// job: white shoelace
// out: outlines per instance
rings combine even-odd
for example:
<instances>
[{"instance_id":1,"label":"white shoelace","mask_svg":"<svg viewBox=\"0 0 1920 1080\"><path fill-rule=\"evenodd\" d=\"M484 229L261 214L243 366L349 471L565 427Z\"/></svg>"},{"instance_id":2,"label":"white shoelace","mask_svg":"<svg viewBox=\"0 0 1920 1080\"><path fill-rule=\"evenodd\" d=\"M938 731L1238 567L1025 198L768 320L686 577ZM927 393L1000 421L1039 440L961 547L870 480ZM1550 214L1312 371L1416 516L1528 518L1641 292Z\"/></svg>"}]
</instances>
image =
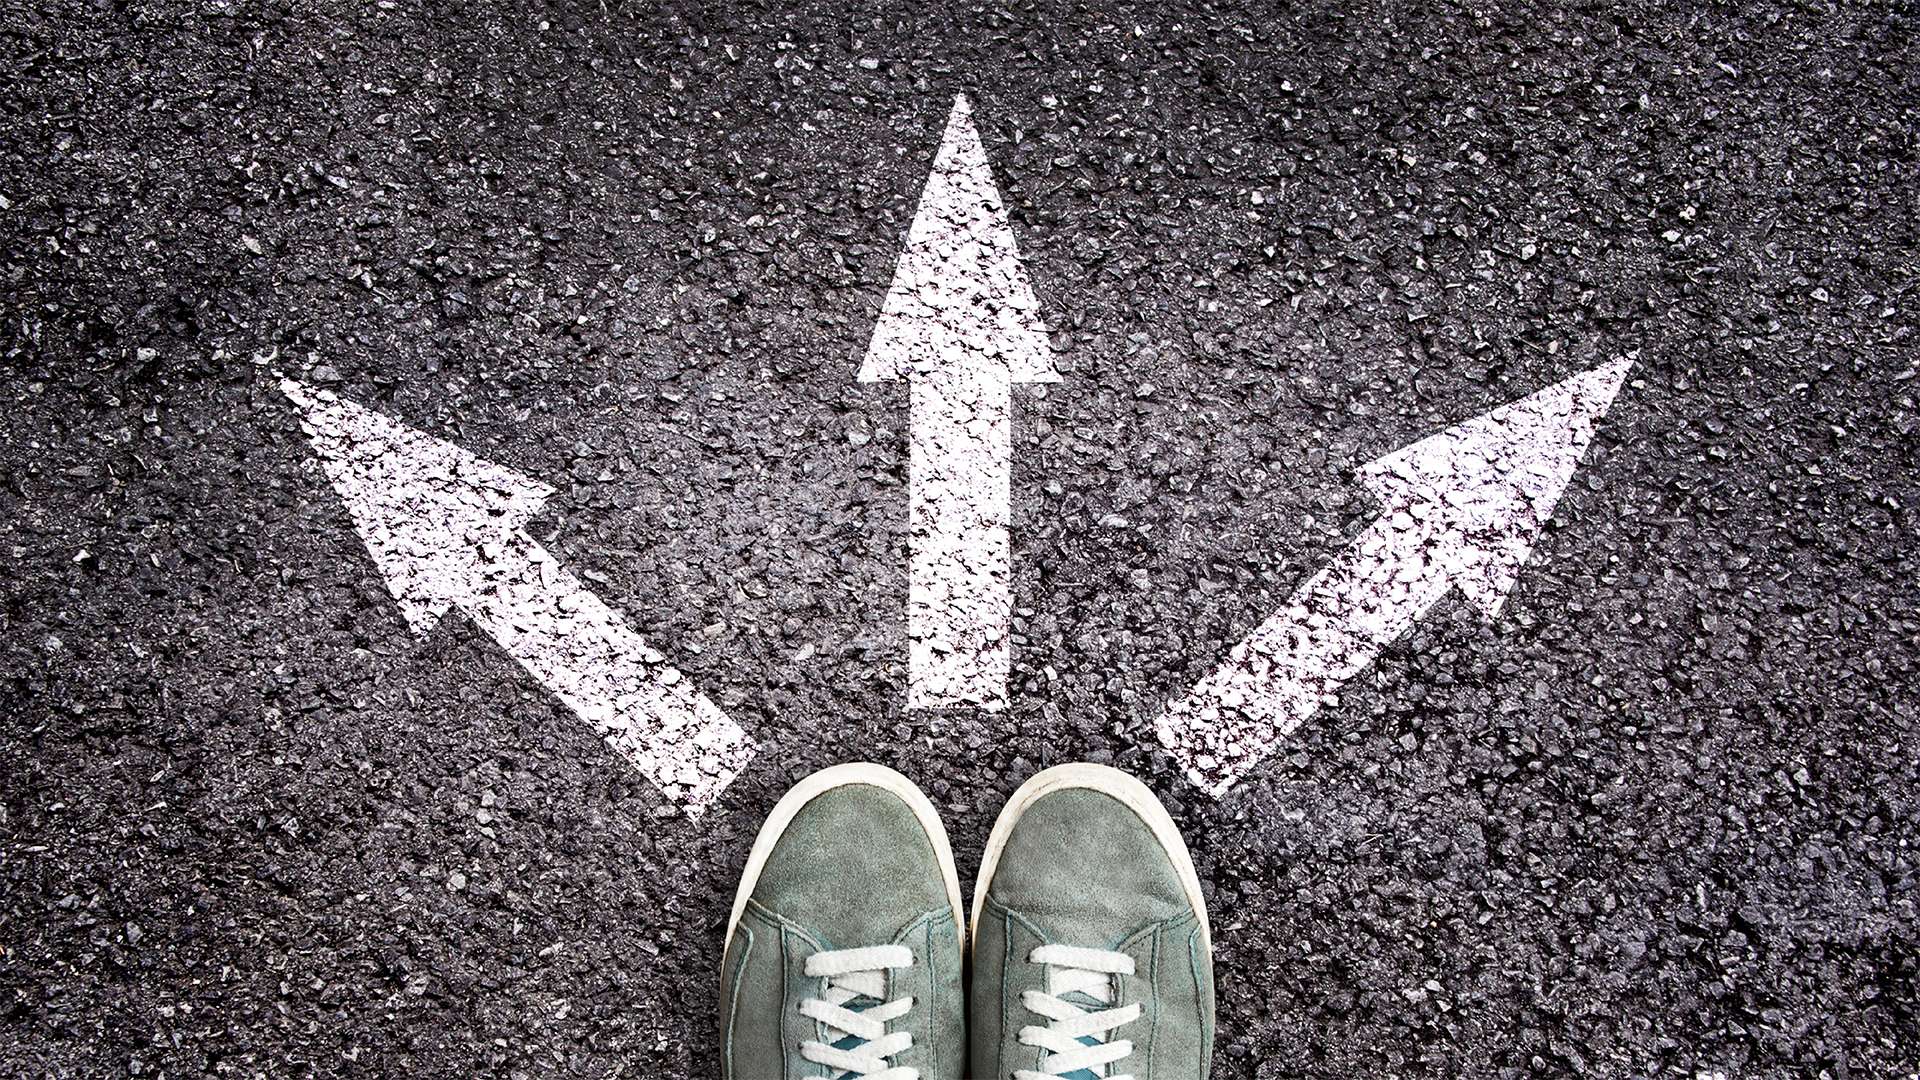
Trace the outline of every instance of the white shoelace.
<instances>
[{"instance_id":1,"label":"white shoelace","mask_svg":"<svg viewBox=\"0 0 1920 1080\"><path fill-rule=\"evenodd\" d=\"M1103 1080L1132 1080L1131 1076L1109 1074L1106 1067L1131 1055L1131 1040L1102 1038L1107 1032L1140 1016L1141 1007L1138 1003L1093 1012L1063 997L1076 992L1102 1004L1112 1006L1116 997L1114 975L1133 975L1136 966L1129 955L1112 951L1051 944L1034 948L1028 961L1049 966L1049 993L1027 990L1021 996L1026 1008L1050 1019L1047 1026L1030 1025L1021 1029L1018 1042L1050 1051L1038 1070L1015 1070L1012 1080L1048 1080L1083 1071Z\"/></svg>"},{"instance_id":2,"label":"white shoelace","mask_svg":"<svg viewBox=\"0 0 1920 1080\"><path fill-rule=\"evenodd\" d=\"M887 1033L886 1024L905 1015L915 1002L911 995L858 1010L846 1007L860 997L881 1003L887 990L887 971L915 963L911 950L905 946L887 945L814 953L806 959L804 971L809 978L827 978L827 985L820 997L801 1000L799 1012L826 1025L831 1042L808 1040L800 1044L803 1059L839 1071L839 1077L857 1077L869 1080L918 1080L918 1069L890 1065L886 1059L913 1046L912 1034L904 1030Z\"/></svg>"}]
</instances>

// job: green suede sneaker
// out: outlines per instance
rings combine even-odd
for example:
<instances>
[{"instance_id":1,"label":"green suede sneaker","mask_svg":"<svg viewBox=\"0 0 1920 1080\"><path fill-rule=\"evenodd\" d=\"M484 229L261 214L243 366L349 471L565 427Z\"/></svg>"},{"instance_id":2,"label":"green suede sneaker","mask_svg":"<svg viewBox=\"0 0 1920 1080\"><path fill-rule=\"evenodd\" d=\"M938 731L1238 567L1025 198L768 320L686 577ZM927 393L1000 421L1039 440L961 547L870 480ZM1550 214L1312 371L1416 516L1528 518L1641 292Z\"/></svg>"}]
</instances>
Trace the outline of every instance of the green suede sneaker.
<instances>
[{"instance_id":1,"label":"green suede sneaker","mask_svg":"<svg viewBox=\"0 0 1920 1080\"><path fill-rule=\"evenodd\" d=\"M907 778L878 764L852 763L821 770L800 782L777 803L751 850L731 913L722 967L722 1076L728 1080L866 1077L882 1080L961 1080L966 1060L959 887L947 837L931 803Z\"/></svg>"},{"instance_id":2,"label":"green suede sneaker","mask_svg":"<svg viewBox=\"0 0 1920 1080\"><path fill-rule=\"evenodd\" d=\"M984 851L971 920L972 980L970 991L972 1074L980 1080L1115 1080L1204 1080L1210 1069L1214 1012L1210 933L1199 882L1187 849L1167 812L1143 783L1115 769L1093 764L1068 764L1045 770L1025 782L1002 810Z\"/></svg>"}]
</instances>

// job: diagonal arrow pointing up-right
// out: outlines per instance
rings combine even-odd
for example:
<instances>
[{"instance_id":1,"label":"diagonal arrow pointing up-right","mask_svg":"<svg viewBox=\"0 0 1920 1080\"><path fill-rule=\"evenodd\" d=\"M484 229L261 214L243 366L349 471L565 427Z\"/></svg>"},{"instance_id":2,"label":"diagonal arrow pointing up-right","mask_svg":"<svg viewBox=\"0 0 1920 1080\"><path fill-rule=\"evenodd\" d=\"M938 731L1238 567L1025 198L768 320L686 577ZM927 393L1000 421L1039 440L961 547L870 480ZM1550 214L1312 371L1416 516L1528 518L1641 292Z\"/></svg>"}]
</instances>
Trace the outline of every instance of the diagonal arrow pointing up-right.
<instances>
[{"instance_id":1,"label":"diagonal arrow pointing up-right","mask_svg":"<svg viewBox=\"0 0 1920 1080\"><path fill-rule=\"evenodd\" d=\"M1382 457L1361 468L1361 479L1383 504L1385 512L1329 565L1302 587L1284 608L1231 650L1226 661L1160 718L1156 731L1196 785L1221 795L1455 586L1491 619L1499 610L1593 436L1595 421L1608 410L1632 361L1625 359L1579 375Z\"/></svg>"}]
</instances>

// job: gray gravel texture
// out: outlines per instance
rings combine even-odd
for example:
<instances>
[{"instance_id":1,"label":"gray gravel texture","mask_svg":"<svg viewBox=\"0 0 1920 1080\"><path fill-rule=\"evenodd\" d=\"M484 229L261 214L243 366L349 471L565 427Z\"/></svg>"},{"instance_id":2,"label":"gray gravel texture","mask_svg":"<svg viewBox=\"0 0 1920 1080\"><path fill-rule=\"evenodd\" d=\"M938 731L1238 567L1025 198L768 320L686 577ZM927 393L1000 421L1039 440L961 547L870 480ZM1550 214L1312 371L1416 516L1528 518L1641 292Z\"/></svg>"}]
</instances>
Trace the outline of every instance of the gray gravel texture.
<instances>
[{"instance_id":1,"label":"gray gravel texture","mask_svg":"<svg viewBox=\"0 0 1920 1080\"><path fill-rule=\"evenodd\" d=\"M0 8L0 438L0 1076L712 1076L719 939L735 877L761 818L789 783L825 763L865 757L905 770L943 806L968 881L994 813L1022 777L1064 759L1111 761L1149 780L1190 837L1216 923L1220 1077L1899 1077L1917 1071L1916 620L1916 16L1905 4L1688 4L854 5L10 1ZM1066 380L1015 390L1015 691L1004 716L905 714L905 386L853 381L954 91L969 92ZM1375 515L1352 468L1449 423L1629 353L1640 360L1499 619L1448 599L1247 782L1217 803L1187 787L1151 739L1150 721ZM459 615L414 641L272 380L280 369L562 489L534 531L761 743L761 753L703 821L692 825Z\"/></svg>"}]
</instances>

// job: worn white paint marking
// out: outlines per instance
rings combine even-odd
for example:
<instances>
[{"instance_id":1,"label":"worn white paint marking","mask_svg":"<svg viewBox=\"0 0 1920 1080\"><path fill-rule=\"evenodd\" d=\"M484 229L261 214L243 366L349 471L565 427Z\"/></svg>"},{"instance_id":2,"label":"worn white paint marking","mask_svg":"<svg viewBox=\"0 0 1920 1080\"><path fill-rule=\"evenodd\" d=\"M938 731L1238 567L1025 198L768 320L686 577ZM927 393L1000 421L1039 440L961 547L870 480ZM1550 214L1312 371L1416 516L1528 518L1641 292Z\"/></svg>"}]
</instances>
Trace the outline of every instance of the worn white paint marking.
<instances>
[{"instance_id":1,"label":"worn white paint marking","mask_svg":"<svg viewBox=\"0 0 1920 1080\"><path fill-rule=\"evenodd\" d=\"M450 606L457 605L518 662L668 795L696 814L723 790L754 753L746 734L523 530L553 489L348 401L288 379L280 387L301 412L304 429L407 621L418 636L430 631Z\"/></svg>"},{"instance_id":2,"label":"worn white paint marking","mask_svg":"<svg viewBox=\"0 0 1920 1080\"><path fill-rule=\"evenodd\" d=\"M1010 383L1059 380L1035 301L965 96L957 97L862 367L860 381L910 379L910 463L909 709L968 705L997 711L1007 704L1011 596L1008 529L1010 494Z\"/></svg>"},{"instance_id":3,"label":"worn white paint marking","mask_svg":"<svg viewBox=\"0 0 1920 1080\"><path fill-rule=\"evenodd\" d=\"M1631 359L1594 369L1378 459L1360 469L1361 480L1383 504L1385 514L1297 592L1284 608L1231 650L1226 661L1160 718L1156 730L1195 784L1218 796L1229 788L1435 604L1454 586L1491 619L1497 613L1593 435L1595 421L1611 406Z\"/></svg>"}]
</instances>

